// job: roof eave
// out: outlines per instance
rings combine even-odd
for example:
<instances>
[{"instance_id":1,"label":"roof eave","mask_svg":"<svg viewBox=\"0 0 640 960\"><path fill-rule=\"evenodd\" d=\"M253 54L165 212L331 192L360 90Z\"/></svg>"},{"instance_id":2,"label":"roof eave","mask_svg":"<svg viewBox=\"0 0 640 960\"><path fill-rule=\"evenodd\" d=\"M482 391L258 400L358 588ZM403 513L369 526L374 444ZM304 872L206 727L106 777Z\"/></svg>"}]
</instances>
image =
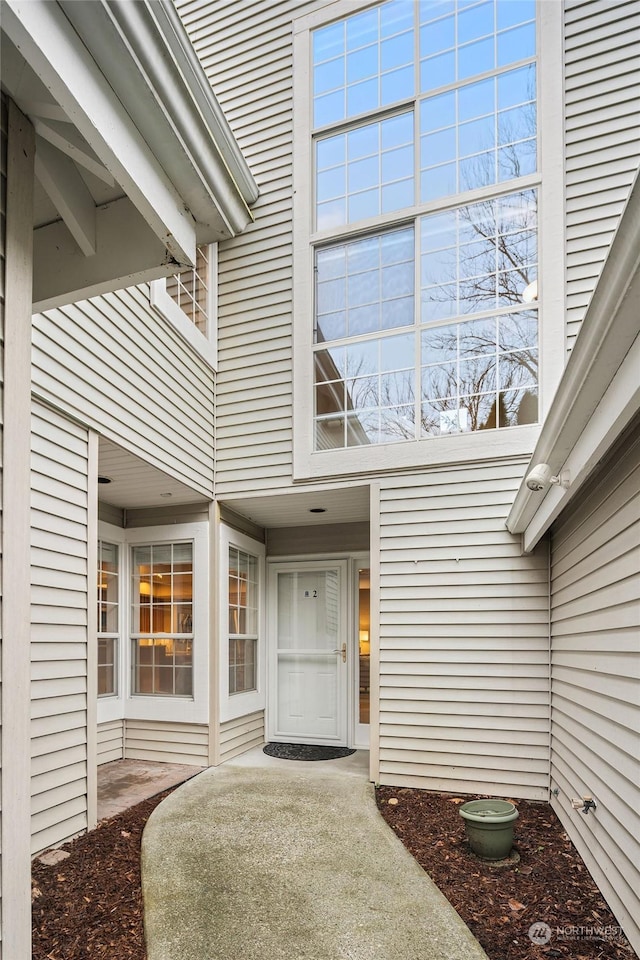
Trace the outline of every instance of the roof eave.
<instances>
[{"instance_id":1,"label":"roof eave","mask_svg":"<svg viewBox=\"0 0 640 960\"><path fill-rule=\"evenodd\" d=\"M562 378L539 436L530 464L548 463L555 474L560 472L640 332L639 312L632 289L640 283L640 173L632 187L623 213ZM507 527L513 534L524 534L549 497L554 501L553 510L546 506L547 518L543 524L538 523L536 535L537 540L576 494L579 487L573 482L567 489L555 487L544 495L527 488L525 474L507 519Z\"/></svg>"}]
</instances>

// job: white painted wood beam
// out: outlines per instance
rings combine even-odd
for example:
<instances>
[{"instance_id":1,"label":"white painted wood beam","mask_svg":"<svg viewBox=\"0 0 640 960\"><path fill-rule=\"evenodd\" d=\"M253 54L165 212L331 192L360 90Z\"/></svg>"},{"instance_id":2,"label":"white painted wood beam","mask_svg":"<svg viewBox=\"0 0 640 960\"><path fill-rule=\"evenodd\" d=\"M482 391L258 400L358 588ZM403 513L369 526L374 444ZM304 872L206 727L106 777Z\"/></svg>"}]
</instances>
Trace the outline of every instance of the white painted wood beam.
<instances>
[{"instance_id":1,"label":"white painted wood beam","mask_svg":"<svg viewBox=\"0 0 640 960\"><path fill-rule=\"evenodd\" d=\"M72 160L40 137L36 137L35 174L56 208L70 232L85 256L93 256L96 252L96 207L92 196Z\"/></svg>"},{"instance_id":2,"label":"white painted wood beam","mask_svg":"<svg viewBox=\"0 0 640 960\"><path fill-rule=\"evenodd\" d=\"M143 217L127 196L96 208L96 256L84 257L63 222L56 222L34 230L34 249L33 312L38 312L125 287L171 275L176 271L176 263L168 254L164 245L151 230Z\"/></svg>"},{"instance_id":3,"label":"white painted wood beam","mask_svg":"<svg viewBox=\"0 0 640 960\"><path fill-rule=\"evenodd\" d=\"M192 216L87 49L57 3L49 0L3 0L3 29L102 162L142 214L156 235L179 264L192 264L195 260L195 225Z\"/></svg>"},{"instance_id":4,"label":"white painted wood beam","mask_svg":"<svg viewBox=\"0 0 640 960\"><path fill-rule=\"evenodd\" d=\"M34 161L35 139L32 125L10 99L8 126L6 229L3 426L2 443L3 553L2 644L2 816L1 820L2 952L7 959L31 957L30 804L30 424L31 390L31 313Z\"/></svg>"},{"instance_id":5,"label":"white painted wood beam","mask_svg":"<svg viewBox=\"0 0 640 960\"><path fill-rule=\"evenodd\" d=\"M23 112L28 115L33 122L35 118L40 118L62 122L69 124L71 122L65 112L59 105L52 102L38 101L27 99L18 95L14 96L12 91L12 95Z\"/></svg>"},{"instance_id":6,"label":"white painted wood beam","mask_svg":"<svg viewBox=\"0 0 640 960\"><path fill-rule=\"evenodd\" d=\"M83 167L109 186L115 186L115 179L101 163L91 156L77 144L72 141L74 128L70 127L68 135L61 134L47 123L35 116L31 116L37 134L41 139L46 141L66 155L77 164ZM19 106L26 112L24 103L19 102Z\"/></svg>"}]
</instances>

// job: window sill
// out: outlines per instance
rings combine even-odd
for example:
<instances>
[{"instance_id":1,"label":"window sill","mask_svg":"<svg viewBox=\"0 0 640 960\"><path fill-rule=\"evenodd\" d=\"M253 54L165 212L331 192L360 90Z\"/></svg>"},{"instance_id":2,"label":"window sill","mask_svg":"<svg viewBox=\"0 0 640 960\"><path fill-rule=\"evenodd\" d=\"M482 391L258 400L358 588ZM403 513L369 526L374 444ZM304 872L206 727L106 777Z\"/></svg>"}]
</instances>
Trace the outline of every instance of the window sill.
<instances>
[{"instance_id":1,"label":"window sill","mask_svg":"<svg viewBox=\"0 0 640 960\"><path fill-rule=\"evenodd\" d=\"M530 456L535 446L540 430L540 424L487 432L483 431L388 444L384 444L314 452L302 449L296 444L298 455L294 455L294 480L329 478L347 475L372 474L411 470L422 470L428 467L459 465L485 460Z\"/></svg>"},{"instance_id":2,"label":"window sill","mask_svg":"<svg viewBox=\"0 0 640 960\"><path fill-rule=\"evenodd\" d=\"M166 292L166 281L164 279L150 282L150 301L152 306L173 328L184 341L215 371L217 370L217 352L216 345L203 334L184 314L180 308Z\"/></svg>"}]
</instances>

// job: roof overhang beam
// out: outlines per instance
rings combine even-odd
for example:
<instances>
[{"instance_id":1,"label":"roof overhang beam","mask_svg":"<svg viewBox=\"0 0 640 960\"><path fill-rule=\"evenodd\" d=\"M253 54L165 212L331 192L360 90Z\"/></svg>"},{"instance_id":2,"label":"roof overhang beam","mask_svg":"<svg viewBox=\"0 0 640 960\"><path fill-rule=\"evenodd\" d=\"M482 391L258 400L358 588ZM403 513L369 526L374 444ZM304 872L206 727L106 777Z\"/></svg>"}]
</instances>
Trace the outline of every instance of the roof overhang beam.
<instances>
[{"instance_id":1,"label":"roof overhang beam","mask_svg":"<svg viewBox=\"0 0 640 960\"><path fill-rule=\"evenodd\" d=\"M51 93L55 100L126 194L177 264L191 264L195 261L196 231L193 216L89 51L58 3L47 0L3 0L2 29Z\"/></svg>"}]
</instances>

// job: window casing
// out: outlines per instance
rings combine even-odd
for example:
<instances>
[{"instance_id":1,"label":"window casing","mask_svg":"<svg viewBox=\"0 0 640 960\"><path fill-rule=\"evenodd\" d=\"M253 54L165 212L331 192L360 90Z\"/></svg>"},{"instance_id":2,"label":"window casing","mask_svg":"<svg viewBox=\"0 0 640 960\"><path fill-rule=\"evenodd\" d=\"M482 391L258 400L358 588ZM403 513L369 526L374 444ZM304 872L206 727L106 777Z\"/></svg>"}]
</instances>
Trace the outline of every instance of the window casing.
<instances>
[{"instance_id":1,"label":"window casing","mask_svg":"<svg viewBox=\"0 0 640 960\"><path fill-rule=\"evenodd\" d=\"M193 697L193 544L189 542L173 542L132 547L131 628L131 645L132 649L131 680L132 694L173 697Z\"/></svg>"},{"instance_id":2,"label":"window casing","mask_svg":"<svg viewBox=\"0 0 640 960\"><path fill-rule=\"evenodd\" d=\"M218 554L219 562L217 573L218 593L219 679L218 702L221 722L227 722L265 709L267 659L266 654L264 612L265 545L222 522L219 529L220 539Z\"/></svg>"},{"instance_id":3,"label":"window casing","mask_svg":"<svg viewBox=\"0 0 640 960\"><path fill-rule=\"evenodd\" d=\"M294 265L298 279L307 271L313 282L296 284L296 404L314 431L295 421L294 475L319 476L382 464L400 466L486 454L530 449L538 418L538 234L542 184L537 107L560 65L555 13L542 5L538 24L534 2L406 4L393 0L358 13L353 3L338 3L331 12L344 18L327 23L327 10L300 19L294 27L296 61L308 60L313 83L311 112L294 87L296 116ZM561 208L545 206L544 237L560 238ZM560 269L547 262L544 291L550 302L560 296ZM550 395L559 367L549 350L552 337L545 333L546 397ZM545 129L546 158L561 130L549 125L550 108ZM547 38L542 79L536 51L538 31ZM312 114L306 144L302 141L304 112ZM395 444L395 452L366 452L375 445ZM518 430L499 440L500 428L518 426ZM558 189L552 172L547 195ZM312 342L308 333L310 312L314 317ZM305 366L303 344L314 360ZM428 330L448 326L439 338ZM484 329L470 324L470 320L486 321Z\"/></svg>"},{"instance_id":4,"label":"window casing","mask_svg":"<svg viewBox=\"0 0 640 960\"><path fill-rule=\"evenodd\" d=\"M97 620L98 664L98 697L118 696L118 683L120 632L120 549L118 544L98 540L98 574L97 595L98 599Z\"/></svg>"},{"instance_id":5,"label":"window casing","mask_svg":"<svg viewBox=\"0 0 640 960\"><path fill-rule=\"evenodd\" d=\"M229 549L228 631L229 635L229 696L257 690L258 678L258 557L230 544Z\"/></svg>"},{"instance_id":6,"label":"window casing","mask_svg":"<svg viewBox=\"0 0 640 960\"><path fill-rule=\"evenodd\" d=\"M169 277L150 282L150 298L152 306L167 319L185 341L206 360L213 369L217 369L217 244L209 244L196 247L196 262L194 267L184 269Z\"/></svg>"}]
</instances>

